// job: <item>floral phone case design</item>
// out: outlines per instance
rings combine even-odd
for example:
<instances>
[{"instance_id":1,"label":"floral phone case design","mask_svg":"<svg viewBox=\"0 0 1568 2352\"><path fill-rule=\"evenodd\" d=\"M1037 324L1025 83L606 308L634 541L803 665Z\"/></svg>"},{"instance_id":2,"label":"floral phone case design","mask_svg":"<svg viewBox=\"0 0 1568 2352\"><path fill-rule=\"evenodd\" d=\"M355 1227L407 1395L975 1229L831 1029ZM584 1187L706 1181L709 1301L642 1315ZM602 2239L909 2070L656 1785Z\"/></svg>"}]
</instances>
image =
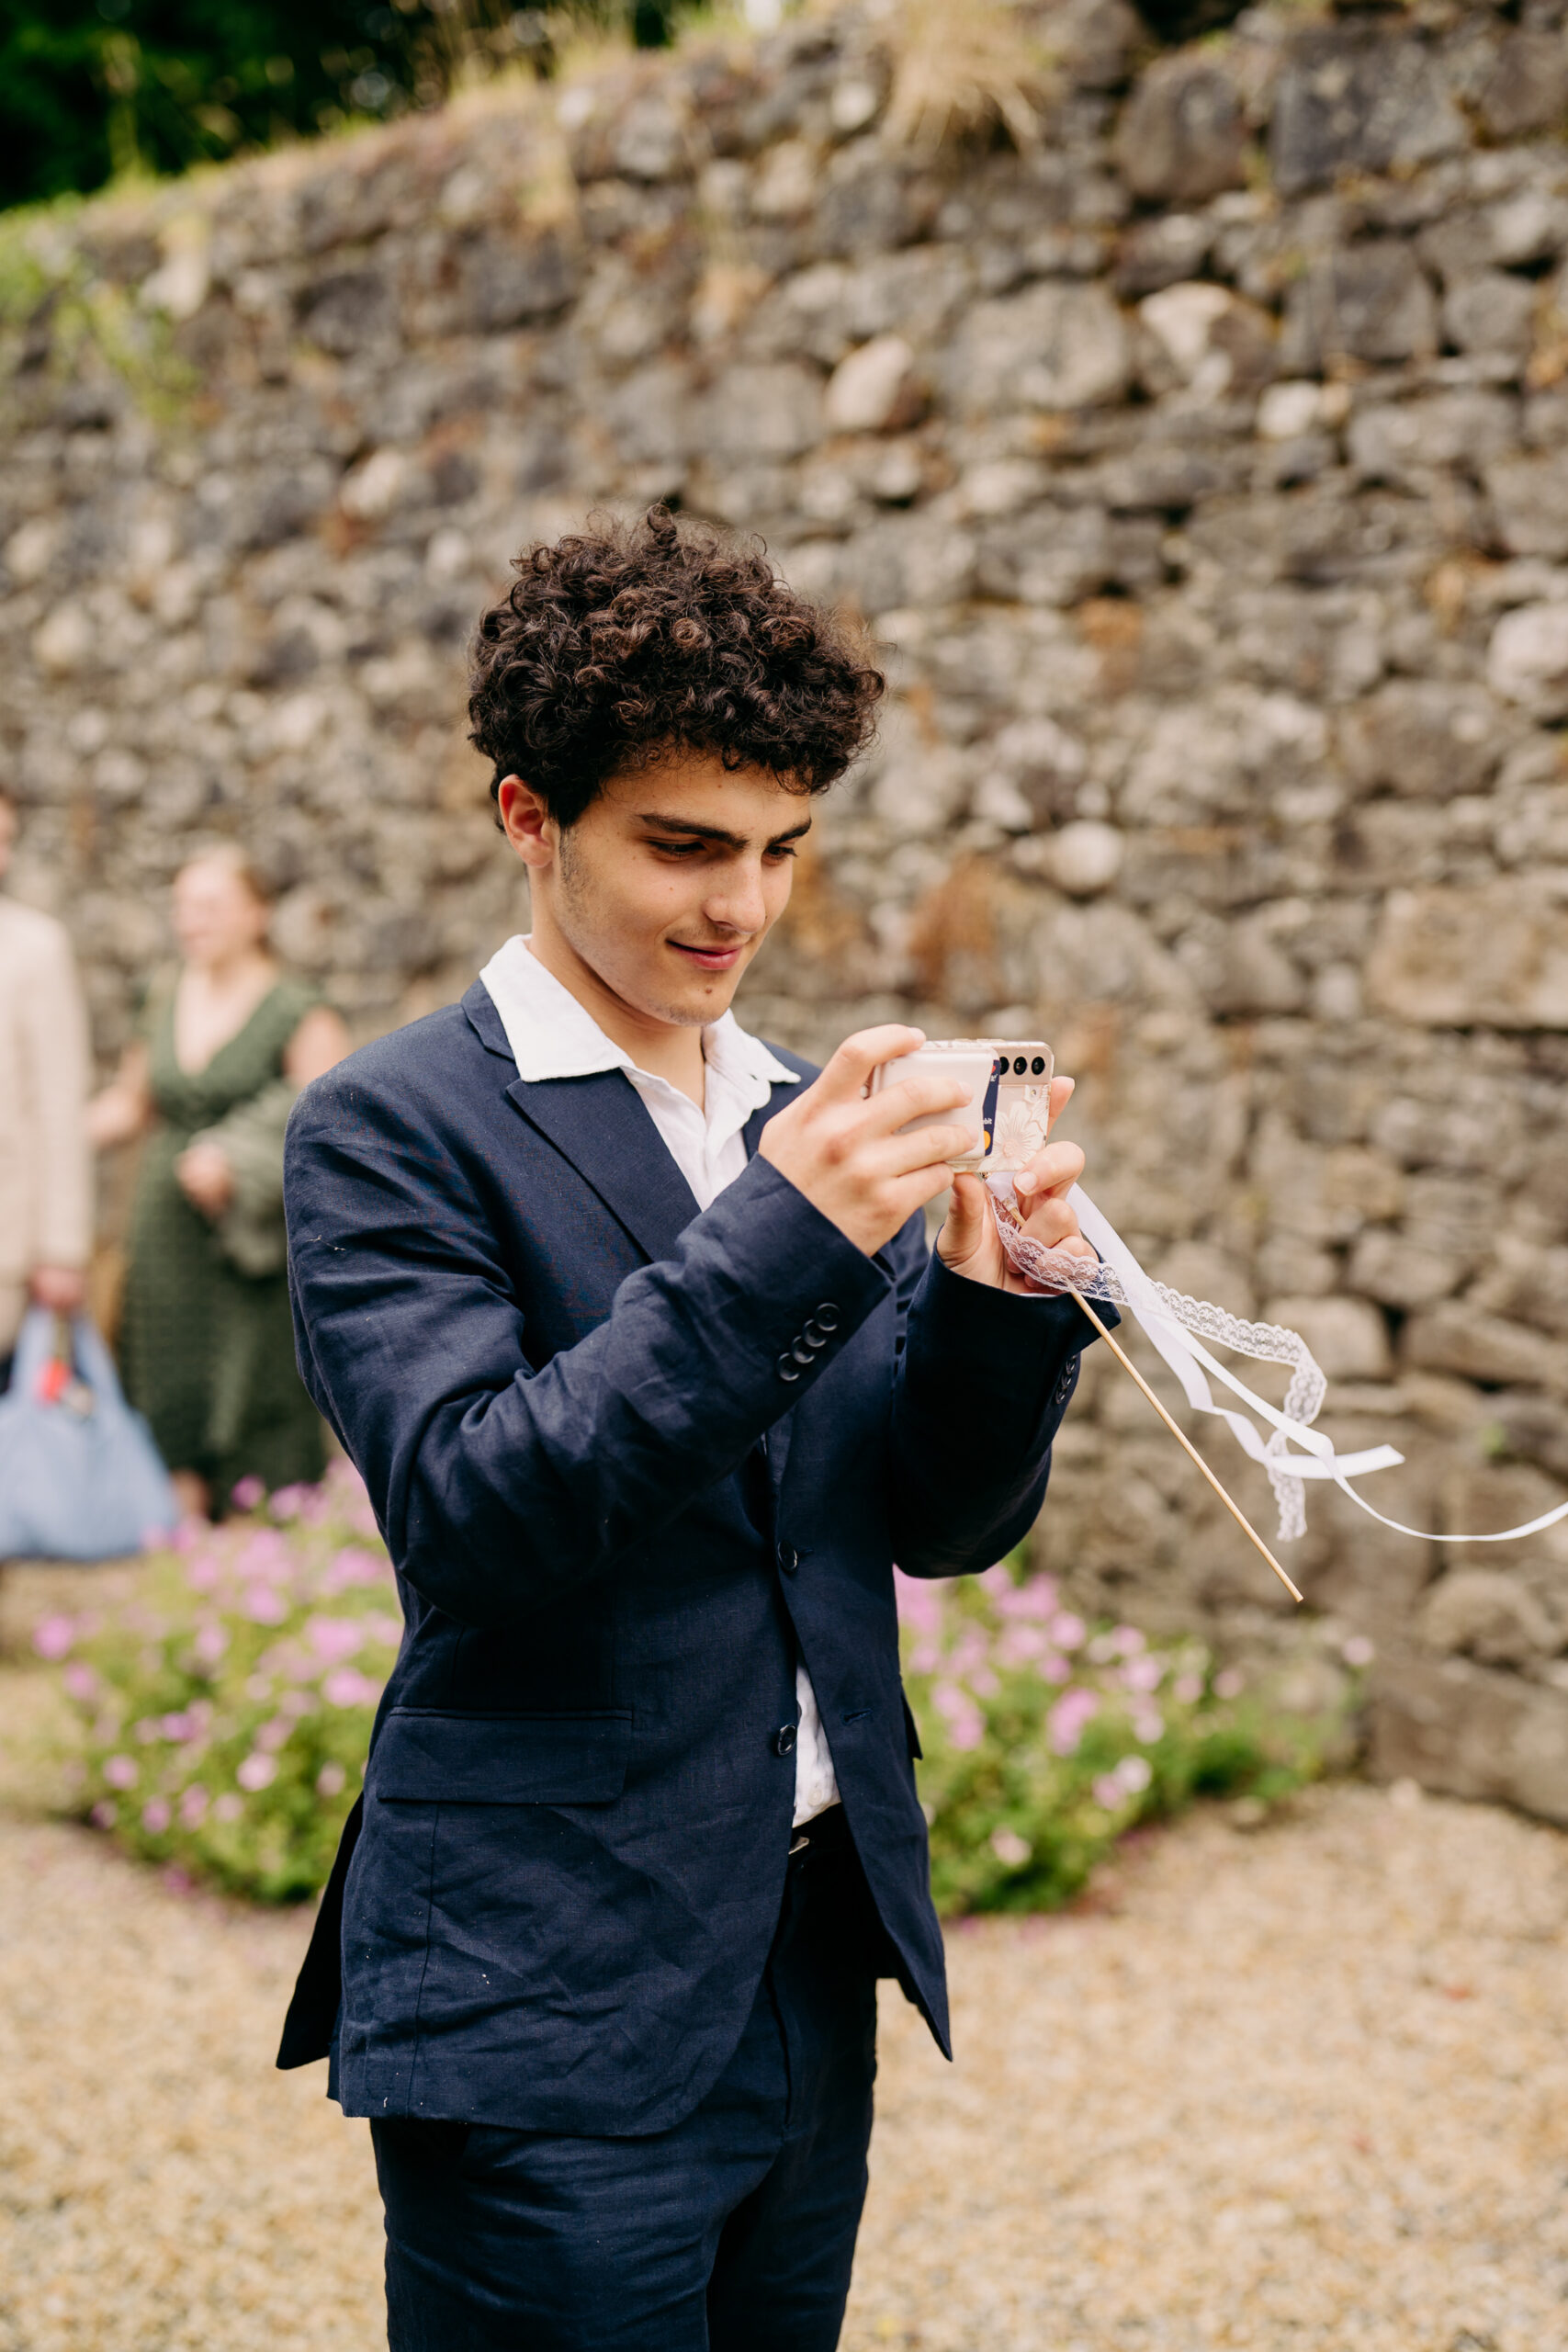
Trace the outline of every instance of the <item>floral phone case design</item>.
<instances>
[{"instance_id":1,"label":"floral phone case design","mask_svg":"<svg viewBox=\"0 0 1568 2352\"><path fill-rule=\"evenodd\" d=\"M1050 1047L1039 1040L953 1039L928 1042L915 1051L882 1065L872 1074L872 1093L917 1074L953 1077L969 1089L969 1102L956 1109L917 1117L898 1131L906 1133L957 1122L979 1130L981 1148L952 1163L958 1170L987 1174L1016 1173L1043 1148L1048 1136L1049 1092L1055 1062Z\"/></svg>"}]
</instances>

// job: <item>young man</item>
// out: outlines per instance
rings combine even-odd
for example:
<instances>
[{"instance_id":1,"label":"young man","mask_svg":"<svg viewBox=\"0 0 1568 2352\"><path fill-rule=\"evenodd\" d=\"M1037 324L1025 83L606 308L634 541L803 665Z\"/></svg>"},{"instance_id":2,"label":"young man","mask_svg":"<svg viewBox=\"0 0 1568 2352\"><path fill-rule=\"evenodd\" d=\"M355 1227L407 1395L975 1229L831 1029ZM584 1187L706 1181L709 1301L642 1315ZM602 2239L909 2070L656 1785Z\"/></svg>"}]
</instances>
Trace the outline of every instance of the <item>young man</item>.
<instances>
[{"instance_id":1,"label":"young man","mask_svg":"<svg viewBox=\"0 0 1568 2352\"><path fill-rule=\"evenodd\" d=\"M82 1306L92 1239L92 1180L84 1114L91 1066L86 1019L70 942L62 925L39 910L0 894L0 1391L6 1388L17 1334L29 1303L67 1314ZM16 810L7 795L0 791L0 877L8 867L17 829Z\"/></svg>"},{"instance_id":2,"label":"young man","mask_svg":"<svg viewBox=\"0 0 1568 2352\"><path fill-rule=\"evenodd\" d=\"M331 2093L371 2124L387 2216L389 2342L400 2352L829 2352L838 2338L866 2177L877 1975L896 1975L947 2050L943 1968L899 1675L891 1564L925 1576L986 1568L1035 1518L1085 1331L1069 1302L1017 1295L979 1182L946 1166L972 1139L952 1123L897 1132L961 1099L951 1081L909 1080L867 1098L871 1071L919 1041L897 1025L852 1036L821 1073L747 1036L727 1010L741 975L784 908L813 802L863 744L882 684L839 629L747 555L654 512L641 526L534 548L479 633L470 709L507 838L530 872L533 933L502 946L461 1003L353 1056L300 1099L286 1182L304 1376L366 1478L399 1576L408 1630L373 1736L362 1812L350 1826L286 2030L280 2064L332 2052ZM1037 1235L1084 1250L1065 1198L1083 1155L1052 1144L1021 1182ZM953 1186L946 1223L929 1263L921 1208Z\"/></svg>"}]
</instances>

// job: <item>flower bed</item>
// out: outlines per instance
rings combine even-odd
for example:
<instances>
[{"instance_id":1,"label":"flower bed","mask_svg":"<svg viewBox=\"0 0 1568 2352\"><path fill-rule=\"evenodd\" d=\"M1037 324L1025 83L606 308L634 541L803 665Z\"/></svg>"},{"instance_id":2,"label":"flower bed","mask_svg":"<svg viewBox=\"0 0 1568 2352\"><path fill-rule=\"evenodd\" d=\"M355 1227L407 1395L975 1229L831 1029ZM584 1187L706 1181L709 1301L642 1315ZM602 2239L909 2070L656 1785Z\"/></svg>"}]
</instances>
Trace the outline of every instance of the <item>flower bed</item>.
<instances>
[{"instance_id":1,"label":"flower bed","mask_svg":"<svg viewBox=\"0 0 1568 2352\"><path fill-rule=\"evenodd\" d=\"M375 1708L402 1634L395 1583L360 1481L343 1464L319 1487L236 1497L250 1507L218 1529L192 1528L148 1561L134 1600L105 1611L46 1618L34 1643L59 1668L79 1729L73 1771L84 1815L131 1852L264 1902L304 1898L324 1883L344 1815L359 1785ZM1133 1626L1090 1629L1062 1605L1053 1581L1001 1565L980 1577L937 1585L897 1577L906 1678L927 1750L918 1779L931 1831L933 1892L942 1912L1051 1907L1071 1896L1120 1834L1204 1793L1274 1799L1345 1754L1345 1705L1308 1717L1269 1706L1189 1640L1155 1647Z\"/></svg>"},{"instance_id":2,"label":"flower bed","mask_svg":"<svg viewBox=\"0 0 1568 2352\"><path fill-rule=\"evenodd\" d=\"M1371 1657L1365 1645L1346 1644L1348 1675L1333 1674L1319 1685L1327 1702L1316 1713L1298 1713L1249 1689L1235 1668L1217 1670L1204 1645L1190 1639L1155 1646L1133 1625L1092 1628L1062 1603L1054 1579L1000 1565L977 1577L934 1583L897 1577L906 1679L926 1750L917 1776L931 1831L933 1895L942 1913L1053 1908L1075 1894L1117 1838L1134 1825L1171 1815L1198 1795L1246 1797L1266 1805L1350 1758L1354 1670Z\"/></svg>"},{"instance_id":3,"label":"flower bed","mask_svg":"<svg viewBox=\"0 0 1568 2352\"><path fill-rule=\"evenodd\" d=\"M253 1507L217 1528L186 1527L171 1548L150 1556L135 1600L114 1611L44 1620L34 1646L61 1664L63 1684L79 1723L78 1772L85 1815L132 1852L265 1902L309 1896L325 1881L344 1817L359 1785L375 1707L403 1631L394 1579L360 1481L342 1465L319 1487L236 1497Z\"/></svg>"}]
</instances>

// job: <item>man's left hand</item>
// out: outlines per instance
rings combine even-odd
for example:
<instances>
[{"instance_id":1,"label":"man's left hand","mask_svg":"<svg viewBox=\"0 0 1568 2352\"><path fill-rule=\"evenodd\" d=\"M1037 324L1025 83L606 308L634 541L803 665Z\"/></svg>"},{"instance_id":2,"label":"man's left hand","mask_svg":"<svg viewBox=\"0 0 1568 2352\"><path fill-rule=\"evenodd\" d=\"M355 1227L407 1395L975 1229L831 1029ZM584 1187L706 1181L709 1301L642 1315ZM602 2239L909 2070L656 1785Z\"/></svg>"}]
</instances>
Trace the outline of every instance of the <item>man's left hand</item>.
<instances>
[{"instance_id":1,"label":"man's left hand","mask_svg":"<svg viewBox=\"0 0 1568 2352\"><path fill-rule=\"evenodd\" d=\"M935 1247L952 1272L1021 1295L1032 1295L1023 1278L1011 1268L1002 1250L985 1179L976 1174L961 1173L954 1177L951 1204ZM1072 1143L1047 1143L1015 1177L1015 1190L1025 1232L1043 1245L1093 1260L1096 1254L1083 1237L1066 1196L1082 1174L1086 1156ZM1053 1125L1074 1092L1074 1080L1056 1077L1050 1087L1049 1123Z\"/></svg>"}]
</instances>

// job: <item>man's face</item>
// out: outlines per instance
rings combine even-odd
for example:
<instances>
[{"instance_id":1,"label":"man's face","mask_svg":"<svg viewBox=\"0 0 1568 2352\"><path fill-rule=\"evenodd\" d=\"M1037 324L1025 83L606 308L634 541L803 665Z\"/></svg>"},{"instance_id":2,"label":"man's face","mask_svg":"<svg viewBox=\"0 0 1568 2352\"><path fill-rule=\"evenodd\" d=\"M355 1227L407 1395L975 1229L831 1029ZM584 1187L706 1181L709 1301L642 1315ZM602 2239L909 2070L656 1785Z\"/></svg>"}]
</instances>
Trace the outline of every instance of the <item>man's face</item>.
<instances>
[{"instance_id":1,"label":"man's face","mask_svg":"<svg viewBox=\"0 0 1568 2352\"><path fill-rule=\"evenodd\" d=\"M646 770L612 779L576 823L564 832L550 819L534 820L502 786L502 818L529 870L536 919L549 921L576 956L635 1014L660 1023L689 1027L714 1022L728 1008L739 979L790 897L795 848L811 827L810 803L760 768L727 773L716 756L678 753Z\"/></svg>"}]
</instances>

